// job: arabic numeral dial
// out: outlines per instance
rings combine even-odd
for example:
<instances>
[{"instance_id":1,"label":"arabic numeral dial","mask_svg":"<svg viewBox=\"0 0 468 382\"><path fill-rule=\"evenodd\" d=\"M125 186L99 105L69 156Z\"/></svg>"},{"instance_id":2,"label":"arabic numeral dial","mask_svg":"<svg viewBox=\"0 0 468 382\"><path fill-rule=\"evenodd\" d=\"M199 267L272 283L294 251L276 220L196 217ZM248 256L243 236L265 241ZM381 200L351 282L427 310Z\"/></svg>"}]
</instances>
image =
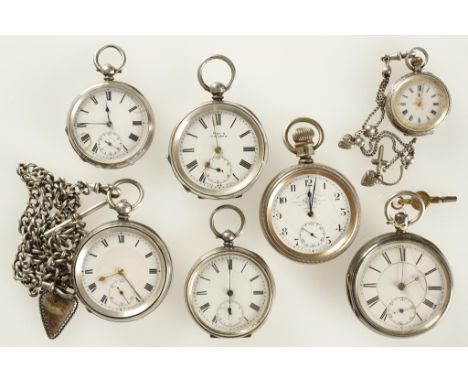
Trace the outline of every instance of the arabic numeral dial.
<instances>
[{"instance_id":1,"label":"arabic numeral dial","mask_svg":"<svg viewBox=\"0 0 468 382\"><path fill-rule=\"evenodd\" d=\"M307 254L313 254L328 250L337 244L343 237L350 227L350 203L345 193L338 183L325 176L316 174L308 174L295 177L283 184L277 191L272 194L273 201L272 205L271 216L274 233L282 243L292 250Z\"/></svg>"}]
</instances>

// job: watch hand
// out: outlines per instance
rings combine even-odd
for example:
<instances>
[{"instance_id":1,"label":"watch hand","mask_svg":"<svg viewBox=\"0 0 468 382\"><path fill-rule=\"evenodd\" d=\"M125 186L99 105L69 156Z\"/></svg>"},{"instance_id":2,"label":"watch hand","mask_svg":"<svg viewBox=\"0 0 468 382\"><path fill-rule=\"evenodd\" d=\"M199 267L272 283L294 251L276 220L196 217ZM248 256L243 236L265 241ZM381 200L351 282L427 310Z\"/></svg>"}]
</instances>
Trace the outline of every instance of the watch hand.
<instances>
[{"instance_id":1,"label":"watch hand","mask_svg":"<svg viewBox=\"0 0 468 382\"><path fill-rule=\"evenodd\" d=\"M105 112L106 110L108 120L107 125L108 127L112 128L112 123L110 119L110 110L106 101L106 105Z\"/></svg>"},{"instance_id":2,"label":"watch hand","mask_svg":"<svg viewBox=\"0 0 468 382\"><path fill-rule=\"evenodd\" d=\"M314 180L314 184L312 194L310 194L310 186L309 189L308 193L309 201L309 211L308 216L311 217L313 216L313 207L315 196L316 186L317 180L316 177Z\"/></svg>"},{"instance_id":3,"label":"watch hand","mask_svg":"<svg viewBox=\"0 0 468 382\"><path fill-rule=\"evenodd\" d=\"M313 216L312 205L312 198L311 200L312 194L310 190L310 185L309 188L307 195L308 197L308 201L309 209L308 216L311 217Z\"/></svg>"},{"instance_id":4,"label":"watch hand","mask_svg":"<svg viewBox=\"0 0 468 382\"><path fill-rule=\"evenodd\" d=\"M301 229L308 233L313 237L316 237L314 233L310 231L306 230L308 229L303 228Z\"/></svg>"},{"instance_id":5,"label":"watch hand","mask_svg":"<svg viewBox=\"0 0 468 382\"><path fill-rule=\"evenodd\" d=\"M129 303L129 302L124 293L117 285L117 290L118 290L120 295L124 298L128 305Z\"/></svg>"},{"instance_id":6,"label":"watch hand","mask_svg":"<svg viewBox=\"0 0 468 382\"><path fill-rule=\"evenodd\" d=\"M229 287L228 291L229 303L228 314L230 315L232 314L231 309L231 298L233 293L231 289L231 267L232 269L231 262L233 260L229 259L228 271L229 277Z\"/></svg>"},{"instance_id":7,"label":"watch hand","mask_svg":"<svg viewBox=\"0 0 468 382\"><path fill-rule=\"evenodd\" d=\"M124 270L123 268L119 268L117 273L123 277L128 284L133 290L137 297L141 300L143 300L139 293L138 293L136 289L130 281L129 281L124 272Z\"/></svg>"},{"instance_id":8,"label":"watch hand","mask_svg":"<svg viewBox=\"0 0 468 382\"><path fill-rule=\"evenodd\" d=\"M98 123L88 122L84 122L81 124L86 125L108 125L108 122L101 122L103 123L99 122Z\"/></svg>"},{"instance_id":9,"label":"watch hand","mask_svg":"<svg viewBox=\"0 0 468 382\"><path fill-rule=\"evenodd\" d=\"M222 150L220 146L219 145L218 138L216 130L215 120L214 118L214 114L212 114L212 120L213 132L215 139L216 145L215 149L215 153L218 154L222 152Z\"/></svg>"},{"instance_id":10,"label":"watch hand","mask_svg":"<svg viewBox=\"0 0 468 382\"><path fill-rule=\"evenodd\" d=\"M106 280L106 279L120 274L117 272L106 276L100 276L98 279L98 281L102 281L101 282Z\"/></svg>"}]
</instances>

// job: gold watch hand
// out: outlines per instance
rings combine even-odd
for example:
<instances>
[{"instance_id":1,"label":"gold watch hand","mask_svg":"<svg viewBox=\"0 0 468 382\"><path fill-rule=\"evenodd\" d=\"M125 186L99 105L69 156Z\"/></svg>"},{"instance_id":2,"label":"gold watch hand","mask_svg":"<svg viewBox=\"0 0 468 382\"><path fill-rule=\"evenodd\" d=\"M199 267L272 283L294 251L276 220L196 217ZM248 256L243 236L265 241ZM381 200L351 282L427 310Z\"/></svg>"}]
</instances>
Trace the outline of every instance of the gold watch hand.
<instances>
[{"instance_id":1,"label":"gold watch hand","mask_svg":"<svg viewBox=\"0 0 468 382\"><path fill-rule=\"evenodd\" d=\"M130 281L129 281L124 272L124 270L125 269L121 268L118 270L118 274L122 276L128 284L133 290L136 295L140 300L141 301L143 301L143 299L137 291L136 289Z\"/></svg>"},{"instance_id":2,"label":"gold watch hand","mask_svg":"<svg viewBox=\"0 0 468 382\"><path fill-rule=\"evenodd\" d=\"M119 274L118 272L105 276L100 276L98 279L98 281L102 281L101 282L106 280L108 278L115 276Z\"/></svg>"}]
</instances>

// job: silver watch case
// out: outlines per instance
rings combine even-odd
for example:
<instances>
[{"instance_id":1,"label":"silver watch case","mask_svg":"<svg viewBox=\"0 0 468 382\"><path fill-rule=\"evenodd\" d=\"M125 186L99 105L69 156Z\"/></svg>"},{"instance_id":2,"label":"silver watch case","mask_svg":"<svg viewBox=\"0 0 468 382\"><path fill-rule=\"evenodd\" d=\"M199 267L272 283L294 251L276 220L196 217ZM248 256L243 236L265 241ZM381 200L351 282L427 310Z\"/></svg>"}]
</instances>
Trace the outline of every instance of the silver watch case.
<instances>
[{"instance_id":1,"label":"silver watch case","mask_svg":"<svg viewBox=\"0 0 468 382\"><path fill-rule=\"evenodd\" d=\"M265 190L261 200L260 209L260 219L263 232L268 241L278 252L295 261L306 263L319 263L331 260L343 253L353 242L359 229L360 223L360 202L356 191L354 187L345 176L333 168L324 165L312 163L314 164L299 164L287 168L274 177ZM273 227L272 208L274 200L278 191L286 184L295 178L306 174L318 174L326 177L332 180L342 188L348 198L350 206L350 222L348 230L341 240L330 249L314 254L309 254L293 250L285 244L277 235Z\"/></svg>"},{"instance_id":2,"label":"silver watch case","mask_svg":"<svg viewBox=\"0 0 468 382\"><path fill-rule=\"evenodd\" d=\"M249 189L253 185L260 175L267 160L268 154L268 143L266 135L258 118L247 108L241 105L225 101L213 101L201 105L186 115L173 131L169 142L168 159L176 177L186 190L191 192L201 198L222 200L239 197ZM228 190L222 189L209 189L202 187L192 180L185 172L181 163L179 154L182 149L180 143L181 137L185 129L193 122L197 115L210 111L214 112L218 110L224 110L232 112L242 116L251 126L257 137L259 150L258 155L258 159L253 166L248 176L244 180Z\"/></svg>"},{"instance_id":3,"label":"silver watch case","mask_svg":"<svg viewBox=\"0 0 468 382\"><path fill-rule=\"evenodd\" d=\"M73 266L73 283L78 297L85 307L92 313L99 317L110 321L123 322L132 321L142 318L152 312L164 299L169 289L172 278L172 263L169 251L162 239L148 226L132 221L115 220L102 225L91 231L84 237L76 251ZM107 230L118 231L124 231L127 229L131 229L136 231L159 249L162 256L163 262L161 266L161 277L165 276L158 291L154 293L148 301L129 312L110 312L106 310L89 298L82 281L83 275L82 264L90 245L90 241L94 236L98 235Z\"/></svg>"},{"instance_id":4,"label":"silver watch case","mask_svg":"<svg viewBox=\"0 0 468 382\"><path fill-rule=\"evenodd\" d=\"M447 260L440 250L435 244L420 236L412 233L404 232L391 232L376 237L365 244L357 253L352 260L348 269L346 279L347 296L352 309L361 322L373 330L381 334L394 337L407 337L421 334L427 331L436 325L440 320L448 308L451 299L453 284L451 273ZM443 269L448 284L447 297L442 308L437 315L427 322L422 327L405 331L391 330L377 325L369 318L360 304L357 295L356 277L360 268L368 255L378 247L393 242L399 243L404 242L415 243L427 247L438 259Z\"/></svg>"},{"instance_id":5,"label":"silver watch case","mask_svg":"<svg viewBox=\"0 0 468 382\"><path fill-rule=\"evenodd\" d=\"M399 130L406 135L413 136L422 136L432 134L434 129L442 123L448 114L450 109L451 100L449 92L446 86L441 79L429 72L411 72L400 78L392 87L387 96L387 104L386 106L387 114L392 124ZM420 128L416 129L411 126L399 117L397 110L398 110L398 95L403 86L409 82L416 81L418 78L425 77L425 82L432 82L437 84L439 88L444 90L443 94L439 94L441 106L440 107L442 111L438 117L433 122L432 120L422 124Z\"/></svg>"},{"instance_id":6,"label":"silver watch case","mask_svg":"<svg viewBox=\"0 0 468 382\"><path fill-rule=\"evenodd\" d=\"M201 257L190 270L186 279L185 288L185 298L187 307L191 315L197 324L204 330L213 337L232 338L249 337L255 331L263 325L270 312L275 293L275 286L273 276L266 262L257 254L242 247L235 246L231 248L225 247L219 247L212 250ZM205 324L198 316L195 311L196 309L191 302L193 297L192 289L195 278L202 268L219 256L223 256L231 254L245 258L258 266L263 273L267 282L267 286L269 291L267 305L264 313L262 317L250 327L240 331L229 333L216 330Z\"/></svg>"},{"instance_id":7,"label":"silver watch case","mask_svg":"<svg viewBox=\"0 0 468 382\"><path fill-rule=\"evenodd\" d=\"M154 134L154 118L152 109L148 101L140 91L134 87L126 83L117 81L107 81L90 87L81 92L74 100L68 114L66 129L67 136L74 150L82 160L95 166L101 168L116 169L126 167L133 164L145 154L152 142ZM130 94L141 103L146 114L148 122L147 131L147 137L142 147L130 157L122 161L111 163L107 163L99 161L92 157L82 149L73 131L76 114L79 112L79 107L83 100L90 96L94 91L107 88L111 87L119 89Z\"/></svg>"}]
</instances>

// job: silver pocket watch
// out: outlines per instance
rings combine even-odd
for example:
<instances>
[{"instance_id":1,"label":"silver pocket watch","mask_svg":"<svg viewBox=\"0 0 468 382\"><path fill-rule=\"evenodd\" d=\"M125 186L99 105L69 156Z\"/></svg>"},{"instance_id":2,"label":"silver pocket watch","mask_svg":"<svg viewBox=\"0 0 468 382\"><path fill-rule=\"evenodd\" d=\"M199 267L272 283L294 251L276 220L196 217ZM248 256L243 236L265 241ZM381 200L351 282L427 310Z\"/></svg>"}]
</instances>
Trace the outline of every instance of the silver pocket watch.
<instances>
[{"instance_id":1,"label":"silver pocket watch","mask_svg":"<svg viewBox=\"0 0 468 382\"><path fill-rule=\"evenodd\" d=\"M190 271L186 282L185 293L187 305L192 316L199 325L213 337L235 338L240 337L248 337L263 324L269 313L274 296L274 280L269 268L263 259L257 254L244 248L235 246L233 242L245 225L245 218L241 210L231 205L222 205L214 210L210 218L210 227L215 236L224 241L224 246L213 249L200 258ZM240 228L235 233L229 229L221 233L215 228L214 219L216 213L225 209L231 209L238 214L241 220Z\"/></svg>"},{"instance_id":2,"label":"silver pocket watch","mask_svg":"<svg viewBox=\"0 0 468 382\"><path fill-rule=\"evenodd\" d=\"M52 339L56 338L74 315L79 299L89 311L102 318L113 321L129 321L143 317L155 309L163 300L168 291L172 276L172 263L168 248L156 232L144 224L130 220L129 215L143 200L143 187L133 179L123 179L109 185L80 182L72 184L33 164L20 164L18 172L30 192L28 205L20 219L19 230L23 239L19 246L14 264L15 278L28 288L30 297L38 297L41 316L47 335ZM83 218L106 206L116 211L118 219L102 225L87 233ZM81 195L106 194L106 199L82 212L78 211L81 204ZM131 203L121 197L122 189L126 185L134 186L139 193L136 203Z\"/></svg>"},{"instance_id":3,"label":"silver pocket watch","mask_svg":"<svg viewBox=\"0 0 468 382\"><path fill-rule=\"evenodd\" d=\"M385 215L388 223L396 227L396 232L384 234L376 237L365 244L354 257L347 272L347 292L351 306L356 315L364 324L382 334L400 337L406 337L420 334L432 328L443 316L450 302L452 290L452 277L448 263L441 251L434 243L418 235L406 232L407 228L418 221L423 215L427 206L431 203L456 201L456 197L431 197L425 192L402 191L389 198L385 206ZM404 208L409 205L417 210L417 215L411 218ZM393 217L390 213L391 209L396 211Z\"/></svg>"},{"instance_id":4,"label":"silver pocket watch","mask_svg":"<svg viewBox=\"0 0 468 382\"><path fill-rule=\"evenodd\" d=\"M234 65L230 59L221 55L215 55L204 60L198 69L198 80L203 89L212 94L212 101L199 106L184 117L174 130L170 139L168 157L175 175L187 191L191 191L201 198L220 199L227 199L241 196L256 180L260 174L266 161L268 149L266 136L259 120L249 109L244 106L223 100L224 93L230 89L236 73ZM213 60L221 60L229 66L231 73L231 78L227 85L217 82L207 85L203 78L203 69L207 63Z\"/></svg>"},{"instance_id":5,"label":"silver pocket watch","mask_svg":"<svg viewBox=\"0 0 468 382\"><path fill-rule=\"evenodd\" d=\"M139 205L143 197L143 189L139 183L130 179L124 179L116 182L107 194L107 204L118 213L118 219L100 226L90 232L84 237L76 251L73 267L73 276L75 289L79 298L89 311L102 318L113 321L129 321L141 318L153 311L163 300L168 291L171 282L172 270L171 259L168 248L156 232L144 224L129 220L129 213ZM122 199L116 204L111 196L112 189L126 183L134 185L138 190L140 194L138 201L132 204Z\"/></svg>"},{"instance_id":6,"label":"silver pocket watch","mask_svg":"<svg viewBox=\"0 0 468 382\"><path fill-rule=\"evenodd\" d=\"M323 142L324 136L322 127L312 118L301 117L290 122L284 131L283 140L286 148L300 158L299 163L282 171L270 182L263 195L260 207L260 218L264 234L270 243L277 251L293 260L308 263L317 263L331 260L345 251L353 241L357 233L360 219L360 203L354 187L341 173L331 167L314 163L313 155ZM295 130L292 136L294 142L290 142L290 131L294 126Z\"/></svg>"},{"instance_id":7,"label":"silver pocket watch","mask_svg":"<svg viewBox=\"0 0 468 382\"><path fill-rule=\"evenodd\" d=\"M109 168L121 168L135 163L147 150L152 142L154 130L154 118L150 104L142 94L135 88L127 83L115 81L114 76L121 72L126 62L125 52L119 47L115 45L105 45L96 52L94 59L94 64L98 72L104 74L104 81L85 90L74 100L68 115L66 131L72 147L81 159L98 167ZM118 68L110 64L101 64L100 55L107 49L112 49L118 52L122 61Z\"/></svg>"},{"instance_id":8,"label":"silver pocket watch","mask_svg":"<svg viewBox=\"0 0 468 382\"><path fill-rule=\"evenodd\" d=\"M364 156L375 158L371 161L376 170L370 170L365 173L361 182L363 186L372 186L377 184L390 185L396 184L401 180L404 171L414 162L416 138L429 134L445 120L450 108L450 96L447 87L438 77L431 73L423 71L429 59L427 51L419 47L406 51L380 57L384 65L382 72L382 80L379 86L376 98L376 105L364 122L362 128L353 135L347 133L338 144L340 148L349 149L354 146L358 147ZM393 61L402 61L403 59L410 72L402 77L394 83L390 91L385 95L386 89L389 84L392 71L390 64ZM391 123L405 135L414 137L407 143L391 131L379 131L379 127L387 113ZM384 179L384 175L395 162L400 162L399 175L393 180ZM384 145L385 139L390 143L393 153L393 158L384 159Z\"/></svg>"}]
</instances>

